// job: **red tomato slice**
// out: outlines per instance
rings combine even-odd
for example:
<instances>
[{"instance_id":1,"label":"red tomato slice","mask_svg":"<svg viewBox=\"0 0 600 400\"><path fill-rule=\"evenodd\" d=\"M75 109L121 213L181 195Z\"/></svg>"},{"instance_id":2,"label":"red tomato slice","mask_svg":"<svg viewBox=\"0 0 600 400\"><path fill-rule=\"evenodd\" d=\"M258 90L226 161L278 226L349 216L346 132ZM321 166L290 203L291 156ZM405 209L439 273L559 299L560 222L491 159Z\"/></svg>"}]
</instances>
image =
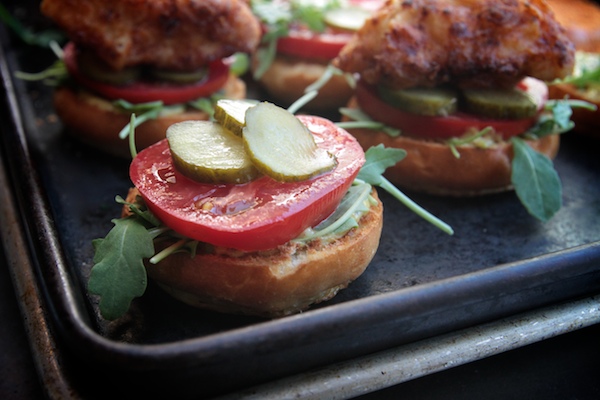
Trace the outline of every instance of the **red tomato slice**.
<instances>
[{"instance_id":1,"label":"red tomato slice","mask_svg":"<svg viewBox=\"0 0 600 400\"><path fill-rule=\"evenodd\" d=\"M287 37L279 38L277 44L277 51L283 54L304 58L312 59L314 58L330 60L336 57L344 46L353 35L349 33L316 33L306 29L291 29Z\"/></svg>"},{"instance_id":2,"label":"red tomato slice","mask_svg":"<svg viewBox=\"0 0 600 400\"><path fill-rule=\"evenodd\" d=\"M329 121L319 117L298 116L314 135L319 146L325 148L337 157L338 165L333 171L303 182L281 183L265 176L246 184L237 185L231 184L213 185L196 182L180 174L172 164L168 142L164 140L140 152L134 159L130 168L130 177L151 211L166 225L177 232L190 238L216 245L248 251L266 250L285 243L298 236L307 228L317 224L333 212L354 180L365 160L362 148L352 136Z\"/></svg>"},{"instance_id":3,"label":"red tomato slice","mask_svg":"<svg viewBox=\"0 0 600 400\"><path fill-rule=\"evenodd\" d=\"M200 98L209 96L223 87L229 76L229 66L221 60L213 61L209 66L208 77L196 83L184 85L161 82L136 82L121 86L113 85L91 79L80 72L76 60L74 43L68 43L64 50L64 62L71 77L79 84L110 100L122 99L135 104L156 101L161 101L167 105L183 103Z\"/></svg>"},{"instance_id":4,"label":"red tomato slice","mask_svg":"<svg viewBox=\"0 0 600 400\"><path fill-rule=\"evenodd\" d=\"M491 127L505 139L523 133L535 124L537 117L514 120L492 119L484 118L474 115L460 112L444 117L435 117L419 115L403 111L380 99L375 88L359 81L356 91L356 99L361 109L373 119L387 125L401 130L404 135L421 138L432 139L447 139L464 135L470 129L482 130L487 127ZM529 92L538 101L540 111L548 98L548 88L543 82L529 78L518 84L520 88Z\"/></svg>"}]
</instances>

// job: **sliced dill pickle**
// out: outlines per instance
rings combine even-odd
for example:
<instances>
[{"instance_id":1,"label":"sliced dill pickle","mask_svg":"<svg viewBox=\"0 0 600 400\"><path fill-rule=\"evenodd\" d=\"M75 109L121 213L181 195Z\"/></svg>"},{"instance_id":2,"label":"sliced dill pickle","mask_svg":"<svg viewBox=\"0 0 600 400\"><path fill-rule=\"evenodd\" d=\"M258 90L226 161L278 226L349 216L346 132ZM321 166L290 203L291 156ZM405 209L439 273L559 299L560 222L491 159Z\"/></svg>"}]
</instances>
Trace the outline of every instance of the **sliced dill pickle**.
<instances>
[{"instance_id":1,"label":"sliced dill pickle","mask_svg":"<svg viewBox=\"0 0 600 400\"><path fill-rule=\"evenodd\" d=\"M138 79L140 75L140 69L136 67L131 67L116 71L108 66L103 60L88 51L83 51L77 54L77 63L80 70L83 74L94 80L115 85L123 85L134 81Z\"/></svg>"},{"instance_id":2,"label":"sliced dill pickle","mask_svg":"<svg viewBox=\"0 0 600 400\"><path fill-rule=\"evenodd\" d=\"M232 99L221 99L215 104L214 113L214 119L224 127L239 136L242 136L242 129L245 124L245 114L248 108L255 105L259 102L255 100L245 99L238 100Z\"/></svg>"},{"instance_id":3,"label":"sliced dill pickle","mask_svg":"<svg viewBox=\"0 0 600 400\"><path fill-rule=\"evenodd\" d=\"M199 182L208 183L244 183L250 181L260 175L247 154L241 137L235 135L216 122L208 121L183 121L172 125L168 128L166 133L174 164L178 171L190 178Z\"/></svg>"},{"instance_id":4,"label":"sliced dill pickle","mask_svg":"<svg viewBox=\"0 0 600 400\"><path fill-rule=\"evenodd\" d=\"M162 81L166 81L178 84L185 84L197 82L201 80L206 76L207 72L207 68L202 68L197 70L191 71L179 71L160 69L153 68L148 71L150 76L154 78Z\"/></svg>"},{"instance_id":5,"label":"sliced dill pickle","mask_svg":"<svg viewBox=\"0 0 600 400\"><path fill-rule=\"evenodd\" d=\"M304 124L290 112L271 103L262 102L248 109L245 116L245 126L243 130L243 138L246 149L251 159L260 171L278 181L288 182L305 180L333 169L337 164L336 159L327 151L318 147L312 134Z\"/></svg>"},{"instance_id":6,"label":"sliced dill pickle","mask_svg":"<svg viewBox=\"0 0 600 400\"><path fill-rule=\"evenodd\" d=\"M431 116L446 116L456 112L458 105L458 93L453 89L445 87L425 88L412 88L397 90L386 88L379 85L378 91L382 99L400 109L415 114Z\"/></svg>"},{"instance_id":7,"label":"sliced dill pickle","mask_svg":"<svg viewBox=\"0 0 600 400\"><path fill-rule=\"evenodd\" d=\"M325 23L333 28L348 31L356 31L364 25L365 21L370 15L369 11L358 7L349 7L345 8L338 8L325 11L324 18Z\"/></svg>"},{"instance_id":8,"label":"sliced dill pickle","mask_svg":"<svg viewBox=\"0 0 600 400\"><path fill-rule=\"evenodd\" d=\"M504 119L521 119L535 116L537 113L538 106L529 94L516 88L510 89L467 89L463 90L463 98L465 111L481 116L489 118Z\"/></svg>"}]
</instances>

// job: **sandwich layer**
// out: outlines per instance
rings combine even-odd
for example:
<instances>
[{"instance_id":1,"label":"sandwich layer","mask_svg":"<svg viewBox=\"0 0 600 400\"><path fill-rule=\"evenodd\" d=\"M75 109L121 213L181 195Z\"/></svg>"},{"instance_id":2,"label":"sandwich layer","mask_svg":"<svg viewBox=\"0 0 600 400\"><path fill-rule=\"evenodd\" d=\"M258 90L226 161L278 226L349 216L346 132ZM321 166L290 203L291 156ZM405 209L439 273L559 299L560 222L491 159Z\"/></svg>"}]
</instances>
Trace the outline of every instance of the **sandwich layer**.
<instances>
[{"instance_id":1,"label":"sandwich layer","mask_svg":"<svg viewBox=\"0 0 600 400\"><path fill-rule=\"evenodd\" d=\"M418 139L402 136L392 137L383 132L370 129L347 129L356 138L364 149L381 143L387 147L406 149L407 156L397 164L387 169L384 175L393 183L402 187L433 194L459 196L471 196L511 190L511 163L513 155L512 144L508 141L501 141L488 148L483 148L470 145L457 146L460 158L455 157L448 145L441 141ZM537 140L527 140L528 144L535 150L544 154L550 158L554 158L558 152L560 141L559 135L550 135ZM353 98L348 106L356 108L356 102Z\"/></svg>"},{"instance_id":2,"label":"sandwich layer","mask_svg":"<svg viewBox=\"0 0 600 400\"><path fill-rule=\"evenodd\" d=\"M229 313L254 315L271 318L284 316L300 312L319 302L329 300L363 273L375 254L379 244L383 221L383 207L374 189L372 194L378 203L362 216L358 227L353 228L343 236L329 240L316 239L304 244L289 242L272 250L256 252L246 252L217 247L212 251L199 254L192 258L188 253L173 254L155 265L147 265L148 275L164 290L175 298L195 307Z\"/></svg>"},{"instance_id":3,"label":"sandwich layer","mask_svg":"<svg viewBox=\"0 0 600 400\"><path fill-rule=\"evenodd\" d=\"M117 109L111 102L101 98L86 90L65 85L57 88L54 95L54 107L57 114L65 126L68 133L83 142L115 156L130 158L129 142L118 137L119 133L130 121L131 113ZM167 128L174 123L189 120L206 120L210 117L203 111L187 107L183 112L166 113L155 119L148 120L135 129L136 147L139 151L165 138ZM231 75L222 90L226 98L241 99L246 96L246 84L236 76Z\"/></svg>"}]
</instances>

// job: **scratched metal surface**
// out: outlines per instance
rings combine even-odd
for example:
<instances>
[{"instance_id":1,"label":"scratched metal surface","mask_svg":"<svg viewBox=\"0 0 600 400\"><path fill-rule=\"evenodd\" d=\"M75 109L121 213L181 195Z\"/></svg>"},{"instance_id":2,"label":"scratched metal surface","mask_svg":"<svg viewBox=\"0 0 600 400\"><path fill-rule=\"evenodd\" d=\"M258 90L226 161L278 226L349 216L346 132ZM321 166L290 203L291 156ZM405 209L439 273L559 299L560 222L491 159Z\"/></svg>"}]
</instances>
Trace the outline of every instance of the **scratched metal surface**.
<instances>
[{"instance_id":1,"label":"scratched metal surface","mask_svg":"<svg viewBox=\"0 0 600 400\"><path fill-rule=\"evenodd\" d=\"M146 295L135 302L129 315L111 324L98 317L94 298L89 298L84 289L92 262L92 240L105 235L111 227L110 220L120 213L113 196L125 194L130 185L127 175L128 162L100 154L68 136L52 111L52 88L36 83L27 83L11 78L14 70L40 70L52 60L52 55L18 44L3 34L3 92L6 98L14 98L3 112L2 143L15 194L18 199L35 261L32 267L57 340L73 359L90 369L108 370L107 388L125 382L143 382L149 393L162 392L186 396L217 394L339 361L590 293L600 288L600 162L597 154L600 142L573 135L566 135L555 164L564 185L563 209L545 225L528 216L512 192L469 199L440 198L407 192L413 199L454 227L455 236L448 236L423 221L383 192L385 209L384 229L378 253L365 273L334 299L300 315L271 321L255 318L223 315L194 309L174 301L151 284Z\"/></svg>"}]
</instances>

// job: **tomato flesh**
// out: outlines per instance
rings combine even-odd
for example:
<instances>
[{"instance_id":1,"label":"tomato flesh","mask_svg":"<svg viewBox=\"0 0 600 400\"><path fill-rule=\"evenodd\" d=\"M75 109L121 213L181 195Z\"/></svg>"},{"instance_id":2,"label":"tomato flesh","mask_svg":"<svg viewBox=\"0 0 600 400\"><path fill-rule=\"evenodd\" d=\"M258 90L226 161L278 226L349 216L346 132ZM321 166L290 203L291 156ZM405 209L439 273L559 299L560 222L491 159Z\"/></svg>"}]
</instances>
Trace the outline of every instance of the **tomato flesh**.
<instances>
[{"instance_id":1,"label":"tomato flesh","mask_svg":"<svg viewBox=\"0 0 600 400\"><path fill-rule=\"evenodd\" d=\"M353 34L345 33L319 33L313 32L307 29L291 29L288 36L279 38L277 44L277 50L279 53L298 57L302 58L331 60L336 57L344 46L351 38Z\"/></svg>"},{"instance_id":2,"label":"tomato flesh","mask_svg":"<svg viewBox=\"0 0 600 400\"><path fill-rule=\"evenodd\" d=\"M319 117L298 116L314 135L318 145L336 156L339 165L332 171L303 182L282 183L265 176L242 185L228 184L215 185L196 182L179 173L173 165L168 144L165 139L141 151L133 160L130 169L130 177L151 211L167 226L177 232L190 238L215 245L247 251L267 250L283 244L300 235L306 228L314 226L331 214L336 208L358 173L365 160L362 148L352 136L329 121Z\"/></svg>"},{"instance_id":3,"label":"tomato flesh","mask_svg":"<svg viewBox=\"0 0 600 400\"><path fill-rule=\"evenodd\" d=\"M192 84L174 84L166 82L151 82L139 81L123 85L113 85L95 80L88 77L79 70L75 55L76 49L74 43L68 43L64 50L64 61L70 75L78 84L89 89L110 100L122 99L135 104L156 101L161 101L167 105L178 104L209 96L223 87L229 78L229 66L222 60L217 60L210 63L207 77L200 81Z\"/></svg>"},{"instance_id":4,"label":"tomato flesh","mask_svg":"<svg viewBox=\"0 0 600 400\"><path fill-rule=\"evenodd\" d=\"M462 112L458 112L448 116L433 117L420 115L403 111L382 100L378 95L375 87L359 82L356 91L356 99L361 109L373 119L387 125L401 130L403 135L428 139L447 139L464 135L468 131L474 129L478 131L490 126L505 139L524 133L536 123L537 116L529 118L513 120L503 119L490 119ZM538 103L540 112L548 97L548 87L540 81L533 81L529 80L522 83L518 86L533 95Z\"/></svg>"}]
</instances>

